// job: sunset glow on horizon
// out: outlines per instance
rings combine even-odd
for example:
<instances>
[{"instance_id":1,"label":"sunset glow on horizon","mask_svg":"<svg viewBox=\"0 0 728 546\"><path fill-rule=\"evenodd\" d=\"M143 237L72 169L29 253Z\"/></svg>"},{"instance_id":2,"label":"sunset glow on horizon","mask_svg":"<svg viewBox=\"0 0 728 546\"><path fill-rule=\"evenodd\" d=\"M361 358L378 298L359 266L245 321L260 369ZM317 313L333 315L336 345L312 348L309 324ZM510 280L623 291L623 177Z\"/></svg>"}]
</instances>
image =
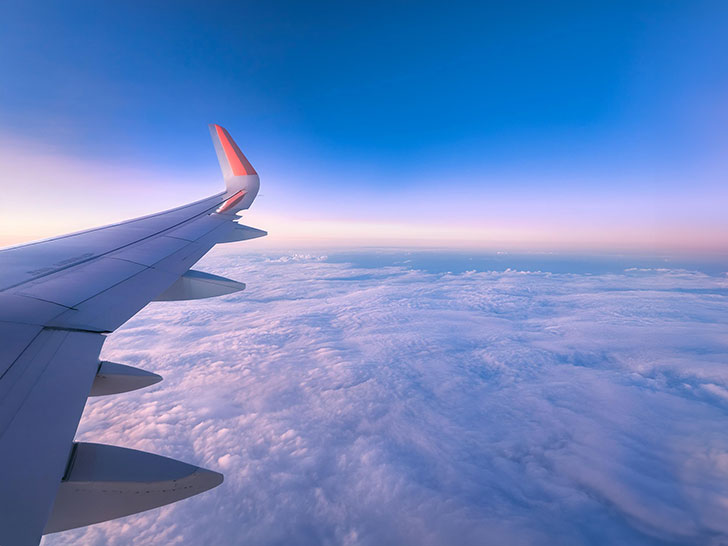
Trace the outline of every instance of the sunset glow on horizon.
<instances>
[{"instance_id":1,"label":"sunset glow on horizon","mask_svg":"<svg viewBox=\"0 0 728 546\"><path fill-rule=\"evenodd\" d=\"M281 179L263 174L261 196L242 221L269 231L269 237L255 242L255 247L368 247L465 248L482 250L677 253L728 253L728 225L723 216L728 190L714 190L714 197L673 189L661 193L638 187L633 191L610 192L607 185L594 192L590 202L558 185L546 191L537 185L523 193L494 192L493 196L473 183L460 185L460 195L450 193L434 180L412 189L381 188L375 192L345 192L332 186L302 192L296 179ZM122 221L196 200L221 190L222 180L216 169L213 146L209 145L209 167L195 172L151 170L53 153L38 153L39 143L21 148L6 145L0 153L0 160L14 184L6 189L0 226L0 245L14 245ZM33 213L28 210L28 188L32 188Z\"/></svg>"}]
</instances>

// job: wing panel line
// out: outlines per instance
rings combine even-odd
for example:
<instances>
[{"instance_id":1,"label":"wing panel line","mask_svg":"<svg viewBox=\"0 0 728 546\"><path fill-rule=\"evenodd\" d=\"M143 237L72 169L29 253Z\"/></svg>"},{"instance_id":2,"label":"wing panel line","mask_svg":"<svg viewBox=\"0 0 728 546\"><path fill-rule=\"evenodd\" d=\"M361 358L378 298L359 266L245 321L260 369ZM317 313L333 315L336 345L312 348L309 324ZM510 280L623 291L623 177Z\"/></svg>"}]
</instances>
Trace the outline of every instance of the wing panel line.
<instances>
[{"instance_id":1,"label":"wing panel line","mask_svg":"<svg viewBox=\"0 0 728 546\"><path fill-rule=\"evenodd\" d=\"M101 254L95 255L86 259L63 266L53 270L8 286L0 290L0 292L8 290L39 279L65 270L103 257L146 240L160 235L166 232L180 227L208 214L216 209L223 201L210 207L198 214L159 231L143 237L125 245L111 249ZM105 226L101 228L96 229L105 229L113 226ZM37 243L28 243L31 245Z\"/></svg>"}]
</instances>

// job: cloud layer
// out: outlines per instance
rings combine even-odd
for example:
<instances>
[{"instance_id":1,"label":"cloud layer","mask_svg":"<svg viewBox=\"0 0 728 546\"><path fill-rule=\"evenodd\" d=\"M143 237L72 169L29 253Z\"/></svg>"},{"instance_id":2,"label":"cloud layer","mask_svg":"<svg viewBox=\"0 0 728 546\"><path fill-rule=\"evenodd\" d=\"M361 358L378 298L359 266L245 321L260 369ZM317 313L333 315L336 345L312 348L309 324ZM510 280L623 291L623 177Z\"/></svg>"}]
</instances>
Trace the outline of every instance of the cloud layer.
<instances>
[{"instance_id":1,"label":"cloud layer","mask_svg":"<svg viewBox=\"0 0 728 546\"><path fill-rule=\"evenodd\" d=\"M636 270L596 275L511 271L499 272L433 273L401 265L367 268L308 255L217 253L198 267L248 283L241 294L207 301L152 304L108 340L102 357L159 372L165 381L144 391L90 401L79 430L78 438L152 451L225 472L225 483L211 492L149 513L45 538L43 544L352 544L716 544L728 544L728 436L725 429L728 410L728 283L725 278L674 270Z\"/></svg>"}]
</instances>

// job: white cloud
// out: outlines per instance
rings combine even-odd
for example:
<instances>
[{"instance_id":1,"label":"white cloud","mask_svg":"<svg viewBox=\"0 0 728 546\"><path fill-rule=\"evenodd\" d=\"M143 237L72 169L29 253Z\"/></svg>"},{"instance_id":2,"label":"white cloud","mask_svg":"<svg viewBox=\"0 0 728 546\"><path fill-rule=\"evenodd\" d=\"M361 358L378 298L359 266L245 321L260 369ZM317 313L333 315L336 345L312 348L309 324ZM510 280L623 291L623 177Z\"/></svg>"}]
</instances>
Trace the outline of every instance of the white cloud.
<instances>
[{"instance_id":1,"label":"white cloud","mask_svg":"<svg viewBox=\"0 0 728 546\"><path fill-rule=\"evenodd\" d=\"M728 437L725 433L728 385L727 280L687 271L659 270L597 275L574 275L511 271L438 274L396 265L367 269L313 255L239 255L218 253L199 267L247 282L248 288L241 294L208 301L152 304L108 340L103 357L160 372L166 380L145 391L90 401L79 431L79 438L148 450L225 472L226 482L214 491L156 511L46 538L43 544L557 544L664 543L722 544L728 542Z\"/></svg>"}]
</instances>

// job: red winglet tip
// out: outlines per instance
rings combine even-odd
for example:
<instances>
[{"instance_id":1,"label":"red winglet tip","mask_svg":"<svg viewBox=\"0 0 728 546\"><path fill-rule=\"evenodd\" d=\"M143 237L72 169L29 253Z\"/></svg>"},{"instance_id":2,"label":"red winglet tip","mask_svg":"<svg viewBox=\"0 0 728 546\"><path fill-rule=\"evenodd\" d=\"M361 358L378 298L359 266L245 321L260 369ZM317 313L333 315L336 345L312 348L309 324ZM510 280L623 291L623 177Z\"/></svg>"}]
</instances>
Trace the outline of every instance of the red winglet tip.
<instances>
[{"instance_id":1,"label":"red winglet tip","mask_svg":"<svg viewBox=\"0 0 728 546\"><path fill-rule=\"evenodd\" d=\"M233 176L240 176L257 174L255 170L242 152L227 131L219 125L213 124L228 163L232 171Z\"/></svg>"}]
</instances>

